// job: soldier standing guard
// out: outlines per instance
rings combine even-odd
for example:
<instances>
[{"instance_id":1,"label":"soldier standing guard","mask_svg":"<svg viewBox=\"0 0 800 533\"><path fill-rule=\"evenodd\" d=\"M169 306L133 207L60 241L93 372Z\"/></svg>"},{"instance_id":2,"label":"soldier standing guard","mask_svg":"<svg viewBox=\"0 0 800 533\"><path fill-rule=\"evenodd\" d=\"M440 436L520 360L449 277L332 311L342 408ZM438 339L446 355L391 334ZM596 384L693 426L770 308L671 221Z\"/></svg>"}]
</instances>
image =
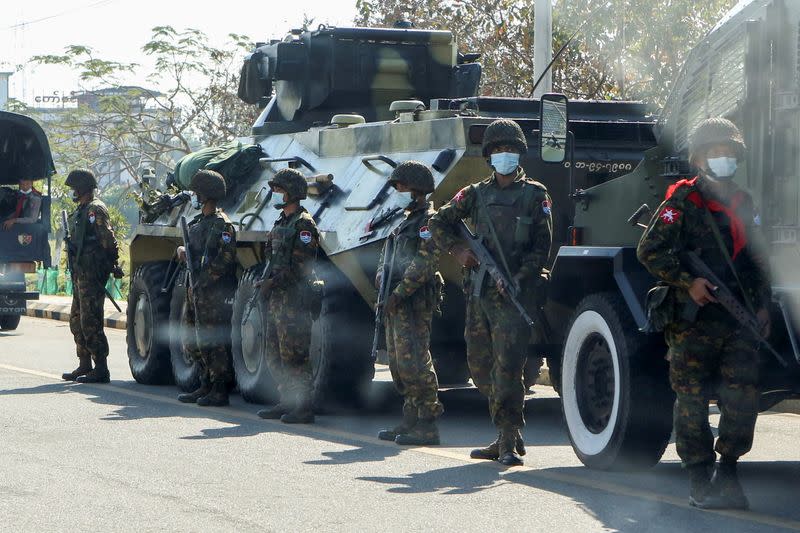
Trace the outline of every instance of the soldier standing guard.
<instances>
[{"instance_id":1,"label":"soldier standing guard","mask_svg":"<svg viewBox=\"0 0 800 533\"><path fill-rule=\"evenodd\" d=\"M233 379L233 375L229 352L231 311L229 301L236 284L236 236L234 228L227 216L216 204L226 196L226 186L223 176L212 170L200 170L192 178L190 185L193 207L202 211L188 225L189 243L192 259L196 264L192 265L195 287L187 289L186 327L194 332L194 342L186 347L190 357L201 367L200 386L194 392L178 395L178 400L185 403L196 403L203 406L224 406L229 404L229 389ZM185 247L180 246L177 251L180 259L186 261Z\"/></svg>"},{"instance_id":2,"label":"soldier standing guard","mask_svg":"<svg viewBox=\"0 0 800 533\"><path fill-rule=\"evenodd\" d=\"M110 377L107 362L109 347L104 331L104 314L105 286L111 272L121 279L122 273L118 265L118 245L111 227L106 206L93 195L98 182L93 172L87 169L77 169L70 172L64 183L73 190L73 201L79 204L68 220L70 238L67 250L73 283L73 297L69 323L75 341L79 365L74 371L62 374L62 380L86 383L109 383ZM95 366L92 370L92 359Z\"/></svg>"},{"instance_id":3,"label":"soldier standing guard","mask_svg":"<svg viewBox=\"0 0 800 533\"><path fill-rule=\"evenodd\" d=\"M438 399L438 380L433 367L429 346L433 314L438 305L443 281L437 270L439 253L432 240L427 221L435 211L425 197L434 190L434 179L428 167L417 161L407 161L396 167L388 180L401 195L407 195L409 201L406 211L406 218L391 235L394 245L393 257L386 257L388 240L382 251L380 265L389 260L392 264L390 295L385 307L386 319L385 323L386 341L390 369L396 389L404 397L403 420L396 428L379 432L378 437L383 440L392 440L399 444L418 445L436 445L440 443L439 433L435 422L444 410ZM379 268L376 285L380 287L383 268Z\"/></svg>"},{"instance_id":4,"label":"soldier standing guard","mask_svg":"<svg viewBox=\"0 0 800 533\"><path fill-rule=\"evenodd\" d=\"M312 374L309 356L312 320L311 300L312 286L315 282L314 268L319 244L319 234L312 216L299 202L307 197L306 178L296 169L283 169L276 174L269 184L273 192L282 195L282 201L275 206L283 211L269 234L266 246L266 256L269 263L268 277L257 284L263 297L268 299L268 311L265 335L268 367L277 384L280 397L279 404L256 413L263 419L279 419L285 423L314 423Z\"/></svg>"},{"instance_id":5,"label":"soldier standing guard","mask_svg":"<svg viewBox=\"0 0 800 533\"><path fill-rule=\"evenodd\" d=\"M745 150L743 138L737 127L726 119L712 118L704 121L693 132L690 142L690 161L699 171L699 177L678 182L669 188L666 197L640 241L637 252L640 261L657 278L669 286L667 298L658 311L666 314L665 340L669 347L670 381L676 396L674 417L677 451L690 475L690 504L702 508L748 508L748 503L737 477L736 465L739 457L751 449L758 408L758 366L757 341L715 301L714 288L708 280L692 276L681 261L681 252L694 250L735 295L757 315L766 337L769 331L769 307L771 291L767 259L756 226L760 224L750 196L738 188L732 179ZM708 394L717 383L721 416L716 448L708 419ZM692 322L683 311L688 304L700 307ZM721 457L711 479L712 469L716 461L715 448Z\"/></svg>"},{"instance_id":6,"label":"soldier standing guard","mask_svg":"<svg viewBox=\"0 0 800 533\"><path fill-rule=\"evenodd\" d=\"M528 150L522 129L513 120L501 119L490 124L485 132L482 150L494 172L484 181L464 188L430 219L430 229L437 246L455 256L462 265L471 270L466 290L469 295L466 314L465 335L468 363L474 384L488 398L491 417L499 432L498 439L485 448L473 450L470 457L499 461L508 466L521 465L525 451L520 431L524 424L523 412L525 391L523 372L531 330L505 295L505 287L500 283L485 283L487 276L478 276L476 256L459 240L458 223L469 218L488 250L503 268L507 278L517 284L523 301L533 301L533 293L548 259L552 238L551 201L544 185L529 179L519 165L520 155Z\"/></svg>"}]
</instances>

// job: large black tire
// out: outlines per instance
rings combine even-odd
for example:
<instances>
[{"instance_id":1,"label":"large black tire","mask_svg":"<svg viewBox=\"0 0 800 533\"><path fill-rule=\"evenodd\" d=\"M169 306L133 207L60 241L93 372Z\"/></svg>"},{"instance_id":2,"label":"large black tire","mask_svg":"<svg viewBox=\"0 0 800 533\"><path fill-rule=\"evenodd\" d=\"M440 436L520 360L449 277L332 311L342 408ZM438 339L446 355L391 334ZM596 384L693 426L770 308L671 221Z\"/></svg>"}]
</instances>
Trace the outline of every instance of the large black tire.
<instances>
[{"instance_id":1,"label":"large black tire","mask_svg":"<svg viewBox=\"0 0 800 533\"><path fill-rule=\"evenodd\" d=\"M608 470L624 470L650 467L659 461L668 443L672 427L671 413L674 397L669 387L664 344L639 332L622 297L616 293L599 293L586 296L576 308L565 339L561 373L561 388L562 408L573 450L587 467Z\"/></svg>"},{"instance_id":2,"label":"large black tire","mask_svg":"<svg viewBox=\"0 0 800 533\"><path fill-rule=\"evenodd\" d=\"M470 377L466 356L466 344L464 338L465 306L465 297L462 287L457 284L446 283L444 289L444 299L441 316L434 316L432 326L430 347L434 366L440 386L453 385L461 385L467 383Z\"/></svg>"},{"instance_id":3,"label":"large black tire","mask_svg":"<svg viewBox=\"0 0 800 533\"><path fill-rule=\"evenodd\" d=\"M248 304L256 290L255 283L263 271L263 265L257 265L246 271L240 279L234 298L231 326L232 336L232 359L235 376L242 398L249 402L265 404L277 402L278 398L277 386L267 366L266 357L266 340L265 335L267 311L267 303L263 298L257 298L246 322L242 324L242 319Z\"/></svg>"},{"instance_id":4,"label":"large black tire","mask_svg":"<svg viewBox=\"0 0 800 533\"><path fill-rule=\"evenodd\" d=\"M169 330L168 323L170 308L170 292L161 293L169 262L155 262L142 265L133 274L128 298L127 315L127 341L129 365L134 379L139 383L151 385L169 384L173 382L169 348Z\"/></svg>"},{"instance_id":5,"label":"large black tire","mask_svg":"<svg viewBox=\"0 0 800 533\"><path fill-rule=\"evenodd\" d=\"M21 319L21 315L0 315L0 330L9 331L16 330L19 325Z\"/></svg>"},{"instance_id":6,"label":"large black tire","mask_svg":"<svg viewBox=\"0 0 800 533\"><path fill-rule=\"evenodd\" d=\"M188 336L194 335L193 329L185 327L184 318L187 309L186 292L183 276L179 275L173 290L170 304L169 323L169 337L170 359L174 381L181 390L189 392L198 389L200 382L200 365L190 358L184 347L187 343Z\"/></svg>"}]
</instances>

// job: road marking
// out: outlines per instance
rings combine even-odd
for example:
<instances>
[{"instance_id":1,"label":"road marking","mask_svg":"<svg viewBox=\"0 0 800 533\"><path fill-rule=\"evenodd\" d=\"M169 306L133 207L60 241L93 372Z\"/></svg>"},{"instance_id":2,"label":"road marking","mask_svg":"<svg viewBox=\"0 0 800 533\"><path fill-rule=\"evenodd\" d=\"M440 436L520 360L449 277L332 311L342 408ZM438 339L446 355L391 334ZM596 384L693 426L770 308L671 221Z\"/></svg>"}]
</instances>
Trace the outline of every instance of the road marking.
<instances>
[{"instance_id":1,"label":"road marking","mask_svg":"<svg viewBox=\"0 0 800 533\"><path fill-rule=\"evenodd\" d=\"M425 447L400 447L402 451L444 458L494 469L510 474L522 473L531 477L568 484L621 496L641 499L656 503L662 503L699 512L687 503L687 499L611 482L585 478L575 475L547 470L537 469L527 466L507 468L494 461L476 460L471 459L462 452L456 452L445 448ZM108 391L169 405L174 407L218 414L225 418L243 419L271 425L282 433L309 436L319 435L367 444L398 449L396 444L360 434L319 425L307 426L289 426L278 421L262 419L255 414L243 411L235 407L202 407L195 404L185 404L164 396L142 391L138 391L112 384L78 384L82 388L91 388L100 391ZM752 523L800 531L800 521L747 511L717 510L704 510L703 512ZM55 374L0 363L0 369L40 377L70 385ZM516 483L516 480L505 478L507 482Z\"/></svg>"}]
</instances>

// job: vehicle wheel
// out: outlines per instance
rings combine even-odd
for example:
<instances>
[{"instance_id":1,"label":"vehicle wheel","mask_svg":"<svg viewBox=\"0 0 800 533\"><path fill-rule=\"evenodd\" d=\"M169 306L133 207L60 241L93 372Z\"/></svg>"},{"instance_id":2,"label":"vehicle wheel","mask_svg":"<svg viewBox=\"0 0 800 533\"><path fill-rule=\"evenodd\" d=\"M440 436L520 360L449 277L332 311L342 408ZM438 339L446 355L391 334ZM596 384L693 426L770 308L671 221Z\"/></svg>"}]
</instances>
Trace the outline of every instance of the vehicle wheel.
<instances>
[{"instance_id":1,"label":"vehicle wheel","mask_svg":"<svg viewBox=\"0 0 800 533\"><path fill-rule=\"evenodd\" d=\"M184 318L187 310L186 296L186 288L182 279L177 281L173 290L170 304L169 323L169 338L170 358L175 384L183 391L190 392L198 389L200 382L200 365L191 358L185 349L185 345L194 343L193 335L194 331L184 325Z\"/></svg>"},{"instance_id":2,"label":"vehicle wheel","mask_svg":"<svg viewBox=\"0 0 800 533\"><path fill-rule=\"evenodd\" d=\"M143 264L133 275L128 298L127 315L127 341L129 365L134 379L139 383L151 385L172 383L172 370L170 365L168 320L170 309L170 292L162 293L161 289L169 265L168 261Z\"/></svg>"},{"instance_id":3,"label":"vehicle wheel","mask_svg":"<svg viewBox=\"0 0 800 533\"><path fill-rule=\"evenodd\" d=\"M564 346L561 388L562 407L573 449L583 463L590 468L614 470L650 467L659 461L668 443L671 432L673 396L668 384L663 345L647 336L640 334L621 296L615 293L600 293L588 296L579 304L573 316Z\"/></svg>"},{"instance_id":4,"label":"vehicle wheel","mask_svg":"<svg viewBox=\"0 0 800 533\"><path fill-rule=\"evenodd\" d=\"M256 265L245 272L239 281L234 299L231 323L232 331L232 361L237 384L244 400L255 403L275 403L278 399L277 387L267 366L266 355L266 340L265 335L267 311L267 303L262 298L258 298L251 311L246 322L242 324L242 319L249 301L257 289L255 283L263 271L263 265Z\"/></svg>"},{"instance_id":5,"label":"vehicle wheel","mask_svg":"<svg viewBox=\"0 0 800 533\"><path fill-rule=\"evenodd\" d=\"M0 330L9 331L16 330L19 324L21 319L21 315L2 315L0 318Z\"/></svg>"}]
</instances>

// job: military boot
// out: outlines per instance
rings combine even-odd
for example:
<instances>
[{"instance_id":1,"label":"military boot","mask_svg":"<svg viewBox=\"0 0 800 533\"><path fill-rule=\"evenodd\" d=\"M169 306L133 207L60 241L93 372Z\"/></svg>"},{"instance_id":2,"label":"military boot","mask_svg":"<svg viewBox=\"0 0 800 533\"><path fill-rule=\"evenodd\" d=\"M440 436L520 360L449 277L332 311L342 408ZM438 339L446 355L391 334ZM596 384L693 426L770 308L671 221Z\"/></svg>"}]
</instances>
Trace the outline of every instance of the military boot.
<instances>
[{"instance_id":1,"label":"military boot","mask_svg":"<svg viewBox=\"0 0 800 533\"><path fill-rule=\"evenodd\" d=\"M721 508L743 510L749 509L749 503L738 479L737 470L737 464L735 460L731 461L721 460L715 470L711 481L711 485L718 497Z\"/></svg>"},{"instance_id":2,"label":"military boot","mask_svg":"<svg viewBox=\"0 0 800 533\"><path fill-rule=\"evenodd\" d=\"M225 406L229 405L229 397L228 384L220 380L212 382L210 391L205 395L196 400L197 405L204 406Z\"/></svg>"},{"instance_id":3,"label":"military boot","mask_svg":"<svg viewBox=\"0 0 800 533\"><path fill-rule=\"evenodd\" d=\"M418 418L416 411L409 411L407 414L404 410L402 422L400 424L391 429L384 429L379 431L378 436L379 440L391 441L395 441L398 435L410 432L412 428L416 425Z\"/></svg>"},{"instance_id":4,"label":"military boot","mask_svg":"<svg viewBox=\"0 0 800 533\"><path fill-rule=\"evenodd\" d=\"M315 422L315 415L311 403L305 401L300 403L293 409L280 417L281 422L289 424L310 424Z\"/></svg>"},{"instance_id":5,"label":"military boot","mask_svg":"<svg viewBox=\"0 0 800 533\"><path fill-rule=\"evenodd\" d=\"M262 409L257 412L257 416L263 419L279 419L285 414L289 412L290 410L285 404L280 403L268 408Z\"/></svg>"},{"instance_id":6,"label":"military boot","mask_svg":"<svg viewBox=\"0 0 800 533\"><path fill-rule=\"evenodd\" d=\"M77 377L75 381L79 383L110 383L110 374L107 365L107 360L104 356L96 360L94 369L84 375Z\"/></svg>"},{"instance_id":7,"label":"military boot","mask_svg":"<svg viewBox=\"0 0 800 533\"><path fill-rule=\"evenodd\" d=\"M79 377L88 374L92 369L92 364L91 357L80 357L79 360L79 365L76 369L71 372L65 373L62 374L62 379L66 381L75 381Z\"/></svg>"},{"instance_id":8,"label":"military boot","mask_svg":"<svg viewBox=\"0 0 800 533\"><path fill-rule=\"evenodd\" d=\"M508 466L521 466L523 462L518 451L520 447L521 437L518 430L515 429L511 430L502 430L498 439L498 461L502 464ZM522 448L524 452L524 444Z\"/></svg>"},{"instance_id":9,"label":"military boot","mask_svg":"<svg viewBox=\"0 0 800 533\"><path fill-rule=\"evenodd\" d=\"M690 495L689 499L690 505L702 509L719 509L720 503L718 493L711 483L711 474L710 465L703 464L693 466L688 469L690 484Z\"/></svg>"},{"instance_id":10,"label":"military boot","mask_svg":"<svg viewBox=\"0 0 800 533\"><path fill-rule=\"evenodd\" d=\"M420 446L429 445L440 445L440 440L438 428L434 419L420 419L408 433L401 433L396 436L395 442L400 445L416 445Z\"/></svg>"},{"instance_id":11,"label":"military boot","mask_svg":"<svg viewBox=\"0 0 800 533\"><path fill-rule=\"evenodd\" d=\"M474 459L493 460L497 460L499 456L499 443L500 435L499 433L497 439L486 447L477 449L473 449L470 453L470 457Z\"/></svg>"},{"instance_id":12,"label":"military boot","mask_svg":"<svg viewBox=\"0 0 800 533\"><path fill-rule=\"evenodd\" d=\"M192 392L180 394L177 398L180 402L185 403L196 403L198 399L208 394L211 389L210 382L207 377L202 377L198 388Z\"/></svg>"}]
</instances>

